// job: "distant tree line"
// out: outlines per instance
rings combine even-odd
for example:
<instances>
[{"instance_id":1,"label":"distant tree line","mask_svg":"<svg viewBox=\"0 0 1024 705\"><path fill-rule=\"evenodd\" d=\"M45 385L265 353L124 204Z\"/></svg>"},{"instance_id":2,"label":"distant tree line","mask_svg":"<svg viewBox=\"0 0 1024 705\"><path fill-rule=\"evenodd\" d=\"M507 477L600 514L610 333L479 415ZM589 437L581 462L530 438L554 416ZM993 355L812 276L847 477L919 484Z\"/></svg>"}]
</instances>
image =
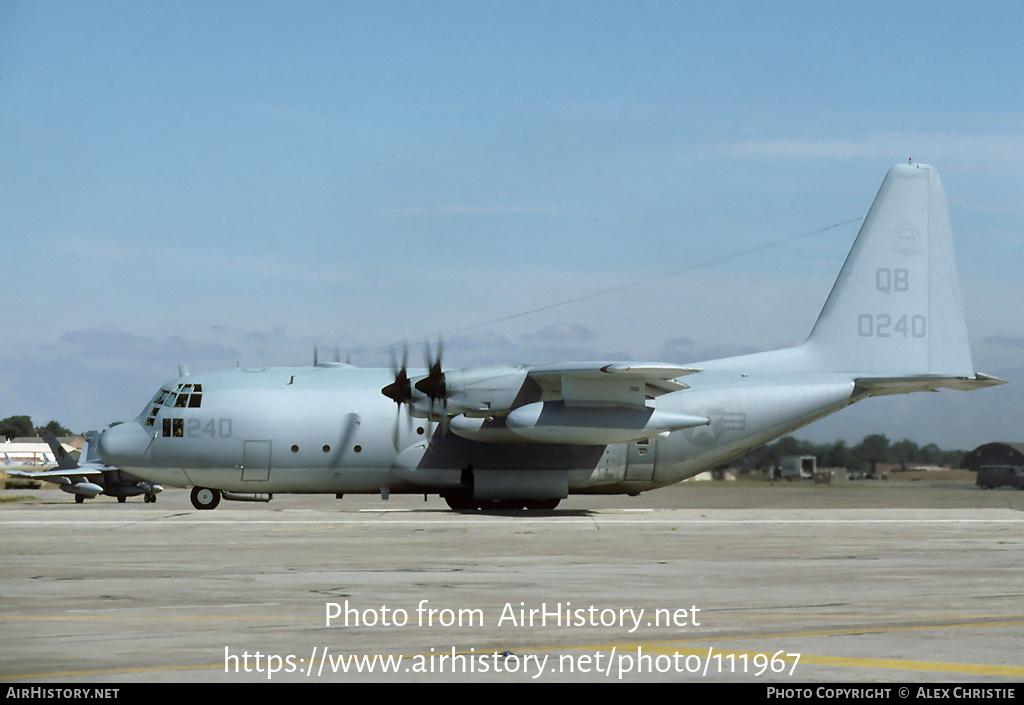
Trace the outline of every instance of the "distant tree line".
<instances>
[{"instance_id":1,"label":"distant tree line","mask_svg":"<svg viewBox=\"0 0 1024 705\"><path fill-rule=\"evenodd\" d=\"M18 415L9 417L0 421L0 432L6 440L12 440L19 437L37 437L42 429L49 431L58 437L65 437L75 435L57 421L52 420L42 427L34 427L30 417L26 415Z\"/></svg>"},{"instance_id":2,"label":"distant tree line","mask_svg":"<svg viewBox=\"0 0 1024 705\"><path fill-rule=\"evenodd\" d=\"M787 436L774 443L755 450L736 463L737 467L749 469L773 469L782 457L793 455L815 455L819 467L869 468L873 471L879 462L898 465L903 469L912 466L945 466L958 468L967 451L959 450L943 450L933 443L922 446L907 438L893 443L883 434L871 434L864 437L858 444L850 446L841 440L824 444L817 444Z\"/></svg>"}]
</instances>

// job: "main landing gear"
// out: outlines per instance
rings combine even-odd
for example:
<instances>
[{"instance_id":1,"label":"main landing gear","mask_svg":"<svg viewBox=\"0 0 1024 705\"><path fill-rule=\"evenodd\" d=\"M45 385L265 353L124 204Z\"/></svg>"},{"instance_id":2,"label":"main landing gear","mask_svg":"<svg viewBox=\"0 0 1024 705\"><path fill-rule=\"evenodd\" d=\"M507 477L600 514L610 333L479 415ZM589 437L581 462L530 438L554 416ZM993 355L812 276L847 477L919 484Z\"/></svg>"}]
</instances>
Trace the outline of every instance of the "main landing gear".
<instances>
[{"instance_id":1,"label":"main landing gear","mask_svg":"<svg viewBox=\"0 0 1024 705\"><path fill-rule=\"evenodd\" d=\"M190 499L193 505L197 510L211 510L215 508L219 505L221 498L221 492L218 490L196 486L191 491Z\"/></svg>"}]
</instances>

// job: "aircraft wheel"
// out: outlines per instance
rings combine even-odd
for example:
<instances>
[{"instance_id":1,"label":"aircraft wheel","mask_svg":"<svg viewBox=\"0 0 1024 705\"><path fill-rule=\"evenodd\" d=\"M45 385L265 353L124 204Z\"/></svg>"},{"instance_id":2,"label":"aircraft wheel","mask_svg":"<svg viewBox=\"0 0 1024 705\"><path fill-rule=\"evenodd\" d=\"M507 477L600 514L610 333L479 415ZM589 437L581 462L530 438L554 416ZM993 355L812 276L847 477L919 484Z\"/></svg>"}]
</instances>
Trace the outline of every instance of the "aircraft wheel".
<instances>
[{"instance_id":1,"label":"aircraft wheel","mask_svg":"<svg viewBox=\"0 0 1024 705\"><path fill-rule=\"evenodd\" d=\"M490 508L501 511L515 511L520 510L526 507L527 503L525 500L496 500L491 503ZM488 507L488 505L484 505L484 509Z\"/></svg>"},{"instance_id":2,"label":"aircraft wheel","mask_svg":"<svg viewBox=\"0 0 1024 705\"><path fill-rule=\"evenodd\" d=\"M156 499L156 495L152 494L148 494L146 495L145 496L145 502L148 503L155 503L157 498Z\"/></svg>"},{"instance_id":3,"label":"aircraft wheel","mask_svg":"<svg viewBox=\"0 0 1024 705\"><path fill-rule=\"evenodd\" d=\"M220 502L221 498L220 491L204 487L194 486L191 492L191 501L194 507L199 510L210 510L216 508Z\"/></svg>"},{"instance_id":4,"label":"aircraft wheel","mask_svg":"<svg viewBox=\"0 0 1024 705\"><path fill-rule=\"evenodd\" d=\"M75 494L75 502L80 504L84 502L86 498L82 495Z\"/></svg>"},{"instance_id":5,"label":"aircraft wheel","mask_svg":"<svg viewBox=\"0 0 1024 705\"><path fill-rule=\"evenodd\" d=\"M476 509L477 505L470 496L454 494L444 495L443 497L451 510L458 511L471 511Z\"/></svg>"},{"instance_id":6,"label":"aircraft wheel","mask_svg":"<svg viewBox=\"0 0 1024 705\"><path fill-rule=\"evenodd\" d=\"M557 507L560 502L560 499L546 499L542 500L530 500L525 503L525 508L528 510L548 511L553 510Z\"/></svg>"},{"instance_id":7,"label":"aircraft wheel","mask_svg":"<svg viewBox=\"0 0 1024 705\"><path fill-rule=\"evenodd\" d=\"M125 503L127 498L126 496L118 496L117 499L118 503Z\"/></svg>"}]
</instances>

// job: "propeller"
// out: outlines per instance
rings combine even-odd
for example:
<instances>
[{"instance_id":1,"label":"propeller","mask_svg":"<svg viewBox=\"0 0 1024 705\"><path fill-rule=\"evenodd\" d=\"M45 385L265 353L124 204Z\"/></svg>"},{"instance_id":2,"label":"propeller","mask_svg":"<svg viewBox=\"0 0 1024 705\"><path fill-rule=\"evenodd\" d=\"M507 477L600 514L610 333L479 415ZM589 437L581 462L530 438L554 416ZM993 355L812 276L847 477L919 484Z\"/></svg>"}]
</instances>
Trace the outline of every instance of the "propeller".
<instances>
[{"instance_id":1,"label":"propeller","mask_svg":"<svg viewBox=\"0 0 1024 705\"><path fill-rule=\"evenodd\" d=\"M313 367L317 367L320 366L319 359L319 348L318 343L314 342L313 349ZM335 350L334 358L334 362L340 364L341 362L340 347L336 345Z\"/></svg>"},{"instance_id":2,"label":"propeller","mask_svg":"<svg viewBox=\"0 0 1024 705\"><path fill-rule=\"evenodd\" d=\"M382 394L395 402L400 407L393 431L393 441L395 448L399 448L399 428L402 405L411 406L415 400L415 392L426 396L429 401L428 428L427 438L431 438L433 433L430 424L435 414L435 403L440 400L442 408L441 418L442 436L447 432L447 402L448 394L441 359L443 345L439 340L435 357L431 354L430 345L426 344L425 355L428 374L413 385L407 371L408 351L407 344L403 346L401 367L396 363L394 348L391 352L391 367L395 380L381 389ZM410 432L413 421L411 413L407 413L407 422Z\"/></svg>"},{"instance_id":3,"label":"propeller","mask_svg":"<svg viewBox=\"0 0 1024 705\"><path fill-rule=\"evenodd\" d=\"M430 406L430 417L434 416L434 402L440 399L442 406L441 422L443 436L447 430L447 400L448 396L445 377L441 363L443 345L439 339L436 357L431 357L429 342L426 346L425 352L428 371L427 376L417 382L414 388L429 398Z\"/></svg>"},{"instance_id":4,"label":"propeller","mask_svg":"<svg viewBox=\"0 0 1024 705\"><path fill-rule=\"evenodd\" d=\"M402 408L403 404L411 404L413 400L412 384L407 372L408 347L404 344L403 348L402 363L400 368L397 367L394 350L391 350L391 368L396 380L382 388L381 393L393 400L398 406L392 437L394 447L399 450L399 427ZM407 424L411 431L412 415L407 413Z\"/></svg>"},{"instance_id":5,"label":"propeller","mask_svg":"<svg viewBox=\"0 0 1024 705\"><path fill-rule=\"evenodd\" d=\"M407 371L407 365L408 351L407 346L403 346L402 366L397 369L394 350L391 351L391 367L395 377L395 381L382 388L382 393L400 405L404 403L411 403L413 399L412 386Z\"/></svg>"}]
</instances>

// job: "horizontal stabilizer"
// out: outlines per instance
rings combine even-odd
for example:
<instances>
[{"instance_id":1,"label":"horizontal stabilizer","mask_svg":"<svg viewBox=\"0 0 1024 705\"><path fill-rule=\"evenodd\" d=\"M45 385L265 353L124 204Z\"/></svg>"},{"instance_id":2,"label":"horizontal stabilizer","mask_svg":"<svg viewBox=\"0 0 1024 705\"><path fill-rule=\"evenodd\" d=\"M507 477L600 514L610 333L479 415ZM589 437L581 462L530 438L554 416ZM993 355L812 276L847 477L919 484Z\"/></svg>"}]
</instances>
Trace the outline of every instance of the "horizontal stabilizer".
<instances>
[{"instance_id":1,"label":"horizontal stabilizer","mask_svg":"<svg viewBox=\"0 0 1024 705\"><path fill-rule=\"evenodd\" d=\"M926 375L902 377L861 378L856 380L855 394L866 392L871 396L876 396L926 391L937 391L941 388L967 391L1006 384L1005 380L978 373L971 377L947 377Z\"/></svg>"}]
</instances>

